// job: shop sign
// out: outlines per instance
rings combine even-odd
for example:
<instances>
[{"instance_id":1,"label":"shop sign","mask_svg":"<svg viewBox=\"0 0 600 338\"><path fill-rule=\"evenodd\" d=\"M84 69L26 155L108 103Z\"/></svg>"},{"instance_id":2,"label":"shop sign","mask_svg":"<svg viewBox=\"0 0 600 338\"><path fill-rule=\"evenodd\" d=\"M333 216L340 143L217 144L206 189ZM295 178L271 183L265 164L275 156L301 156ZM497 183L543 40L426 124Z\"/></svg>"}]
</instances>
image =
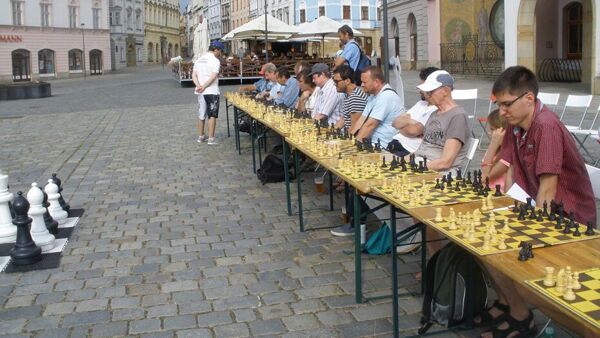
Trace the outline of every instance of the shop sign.
<instances>
[{"instance_id":1,"label":"shop sign","mask_svg":"<svg viewBox=\"0 0 600 338\"><path fill-rule=\"evenodd\" d=\"M22 36L20 35L1 35L0 33L0 42L13 43L18 43L22 42Z\"/></svg>"}]
</instances>

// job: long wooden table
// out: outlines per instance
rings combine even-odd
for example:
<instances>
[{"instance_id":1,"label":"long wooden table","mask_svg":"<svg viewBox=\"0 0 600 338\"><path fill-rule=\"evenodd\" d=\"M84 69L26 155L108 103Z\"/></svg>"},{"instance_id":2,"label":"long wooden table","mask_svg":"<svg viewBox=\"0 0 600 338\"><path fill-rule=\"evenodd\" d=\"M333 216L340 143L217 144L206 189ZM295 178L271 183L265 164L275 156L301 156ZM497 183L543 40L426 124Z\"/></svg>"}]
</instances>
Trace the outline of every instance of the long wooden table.
<instances>
[{"instance_id":1,"label":"long wooden table","mask_svg":"<svg viewBox=\"0 0 600 338\"><path fill-rule=\"evenodd\" d=\"M570 266L575 271L598 267L600 263L600 239L593 239L584 241L546 247L535 249L535 258L524 262L518 261L516 252L510 252L477 257L482 261L514 281L519 293L543 312L560 324L576 333L586 337L600 337L600 331L593 325L533 290L525 284L526 280L541 278L544 276L544 267L549 266L559 267ZM355 208L355 262L360 262L360 246L359 231L360 211L356 211L359 206L357 201L358 195L370 194L372 186L381 182L362 180L356 181L340 173L337 169L337 159L331 158L323 159L309 151L301 144L292 140L286 135L282 135L286 142L295 150L296 167L298 171L298 152L302 152L332 173L336 174L356 190L354 204ZM390 204L393 233L395 233L395 211L399 210L421 221L435 217L435 208L430 207L412 208L401 208L394 203L393 199L384 194L376 194L377 198ZM480 203L474 202L442 206L444 214L452 207L456 212L471 212L480 207ZM495 208L512 205L513 200L509 198L503 198L495 201ZM394 335L397 336L398 316L397 299L394 297ZM298 188L299 214L303 231L300 178L297 179ZM395 278L397 266L396 250L392 250L393 275ZM259 115L255 114L251 116L269 128L269 123L261 119ZM397 296L397 279L393 278L392 287L393 294ZM282 129L272 126L274 131L280 133ZM362 278L357 273L356 278ZM359 268L361 263L356 263ZM354 282L360 283L360 280Z\"/></svg>"}]
</instances>

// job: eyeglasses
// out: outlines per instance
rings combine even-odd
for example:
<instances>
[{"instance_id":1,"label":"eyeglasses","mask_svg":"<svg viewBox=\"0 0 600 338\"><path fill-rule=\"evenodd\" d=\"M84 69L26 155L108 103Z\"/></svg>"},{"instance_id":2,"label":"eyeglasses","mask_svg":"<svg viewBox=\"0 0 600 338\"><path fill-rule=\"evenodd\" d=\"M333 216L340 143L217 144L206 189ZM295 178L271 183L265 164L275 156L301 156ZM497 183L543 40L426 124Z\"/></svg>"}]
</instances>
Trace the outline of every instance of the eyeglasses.
<instances>
[{"instance_id":1,"label":"eyeglasses","mask_svg":"<svg viewBox=\"0 0 600 338\"><path fill-rule=\"evenodd\" d=\"M340 82L345 81L341 79L339 80L337 80L334 78L333 80L335 84L338 84Z\"/></svg>"},{"instance_id":2,"label":"eyeglasses","mask_svg":"<svg viewBox=\"0 0 600 338\"><path fill-rule=\"evenodd\" d=\"M502 108L507 109L511 107L514 103L526 95L529 92L525 92L521 94L518 97L511 101L505 102L499 102L495 101L494 103L499 107L497 108Z\"/></svg>"}]
</instances>

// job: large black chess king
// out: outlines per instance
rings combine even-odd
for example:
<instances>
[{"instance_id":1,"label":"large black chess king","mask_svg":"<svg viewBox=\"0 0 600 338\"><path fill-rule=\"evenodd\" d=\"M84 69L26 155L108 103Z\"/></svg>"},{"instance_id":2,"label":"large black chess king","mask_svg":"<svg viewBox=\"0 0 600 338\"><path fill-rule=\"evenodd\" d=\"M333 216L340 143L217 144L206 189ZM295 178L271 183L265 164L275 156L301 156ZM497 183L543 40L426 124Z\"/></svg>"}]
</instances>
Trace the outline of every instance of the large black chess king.
<instances>
[{"instance_id":1,"label":"large black chess king","mask_svg":"<svg viewBox=\"0 0 600 338\"><path fill-rule=\"evenodd\" d=\"M16 216L13 220L13 224L17 226L17 234L15 246L11 249L10 254L12 261L15 265L26 265L36 263L42 259L41 250L32 239L30 232L30 228L32 219L28 217L28 213L30 205L26 198L22 196L23 194L20 190L13 202L13 206Z\"/></svg>"}]
</instances>

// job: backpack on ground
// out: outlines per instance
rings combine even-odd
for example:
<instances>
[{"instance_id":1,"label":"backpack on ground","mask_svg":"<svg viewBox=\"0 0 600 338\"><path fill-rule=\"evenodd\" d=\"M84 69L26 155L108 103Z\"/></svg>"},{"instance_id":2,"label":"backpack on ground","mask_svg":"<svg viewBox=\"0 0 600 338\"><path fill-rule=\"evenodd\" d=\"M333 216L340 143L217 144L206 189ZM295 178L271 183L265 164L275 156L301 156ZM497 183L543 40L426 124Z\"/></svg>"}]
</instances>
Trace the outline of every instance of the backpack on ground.
<instances>
[{"instance_id":1,"label":"backpack on ground","mask_svg":"<svg viewBox=\"0 0 600 338\"><path fill-rule=\"evenodd\" d=\"M386 254L391 252L392 248L392 236L390 228L385 221L382 226L376 231L371 235L365 244L363 251L369 254L376 255L381 255Z\"/></svg>"},{"instance_id":2,"label":"backpack on ground","mask_svg":"<svg viewBox=\"0 0 600 338\"><path fill-rule=\"evenodd\" d=\"M433 255L427 265L426 272L426 284L422 310L423 316L421 320L422 326L419 330L419 334L424 334L435 323L448 327L452 327L464 323L471 324L474 317L486 308L488 293L487 285L483 271L472 255L457 245L450 243Z\"/></svg>"},{"instance_id":3,"label":"backpack on ground","mask_svg":"<svg viewBox=\"0 0 600 338\"><path fill-rule=\"evenodd\" d=\"M371 61L369 57L363 51L356 41L351 42L356 45L359 50L360 55L358 64L356 69L354 73L354 76L355 84L359 86L362 82L360 78L363 71L370 66L371 66Z\"/></svg>"},{"instance_id":4,"label":"backpack on ground","mask_svg":"<svg viewBox=\"0 0 600 338\"><path fill-rule=\"evenodd\" d=\"M283 170L288 170L289 175L290 179L294 179L293 173L289 171L289 163L284 169L284 163L283 158L279 156L274 154L267 154L262 163L260 167L257 171L257 176L260 181L264 184L269 183L281 182L285 180L285 171Z\"/></svg>"}]
</instances>

